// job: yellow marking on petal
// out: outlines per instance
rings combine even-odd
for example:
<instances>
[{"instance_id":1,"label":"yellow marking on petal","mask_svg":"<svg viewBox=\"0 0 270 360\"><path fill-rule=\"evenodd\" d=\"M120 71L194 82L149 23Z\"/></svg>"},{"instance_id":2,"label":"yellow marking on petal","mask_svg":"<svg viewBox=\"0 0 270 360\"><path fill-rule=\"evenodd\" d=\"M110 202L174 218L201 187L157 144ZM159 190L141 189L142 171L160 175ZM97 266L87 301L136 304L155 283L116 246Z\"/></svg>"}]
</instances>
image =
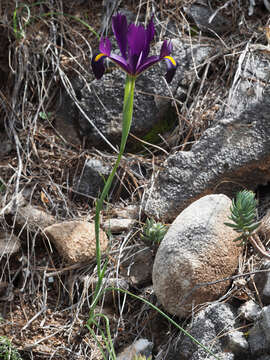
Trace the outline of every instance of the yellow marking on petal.
<instances>
[{"instance_id":1,"label":"yellow marking on petal","mask_svg":"<svg viewBox=\"0 0 270 360\"><path fill-rule=\"evenodd\" d=\"M168 56L163 57L166 58L170 60L170 61L173 65L174 66L176 67L177 66L176 61L172 58L174 57Z\"/></svg>"},{"instance_id":2,"label":"yellow marking on petal","mask_svg":"<svg viewBox=\"0 0 270 360\"><path fill-rule=\"evenodd\" d=\"M103 53L101 53L97 55L94 60L96 62L100 60L100 58L108 56Z\"/></svg>"}]
</instances>

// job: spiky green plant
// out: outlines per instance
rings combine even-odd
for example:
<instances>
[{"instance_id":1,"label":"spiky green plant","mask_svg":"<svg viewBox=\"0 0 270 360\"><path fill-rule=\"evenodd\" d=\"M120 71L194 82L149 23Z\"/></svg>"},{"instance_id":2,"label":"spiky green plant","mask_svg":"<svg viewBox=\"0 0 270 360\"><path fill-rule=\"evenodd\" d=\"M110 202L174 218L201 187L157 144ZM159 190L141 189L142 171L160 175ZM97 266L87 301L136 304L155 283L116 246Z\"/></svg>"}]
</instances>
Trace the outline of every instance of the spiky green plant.
<instances>
[{"instance_id":1,"label":"spiky green plant","mask_svg":"<svg viewBox=\"0 0 270 360\"><path fill-rule=\"evenodd\" d=\"M153 219L147 219L143 230L143 234L141 234L141 236L142 240L148 243L154 244L158 244L161 242L165 235L168 229L167 228L164 224L157 222Z\"/></svg>"},{"instance_id":2,"label":"spiky green plant","mask_svg":"<svg viewBox=\"0 0 270 360\"><path fill-rule=\"evenodd\" d=\"M236 198L232 200L232 205L230 209L232 214L228 217L234 223L225 222L224 224L234 229L237 233L242 234L232 241L236 242L241 241L237 246L245 245L249 237L251 236L255 229L257 229L261 222L256 221L256 210L257 202L255 198L255 194L251 191L247 190L244 190L237 193Z\"/></svg>"},{"instance_id":3,"label":"spiky green plant","mask_svg":"<svg viewBox=\"0 0 270 360\"><path fill-rule=\"evenodd\" d=\"M7 360L23 360L19 353L12 345L9 339L3 336L0 336L0 359Z\"/></svg>"}]
</instances>

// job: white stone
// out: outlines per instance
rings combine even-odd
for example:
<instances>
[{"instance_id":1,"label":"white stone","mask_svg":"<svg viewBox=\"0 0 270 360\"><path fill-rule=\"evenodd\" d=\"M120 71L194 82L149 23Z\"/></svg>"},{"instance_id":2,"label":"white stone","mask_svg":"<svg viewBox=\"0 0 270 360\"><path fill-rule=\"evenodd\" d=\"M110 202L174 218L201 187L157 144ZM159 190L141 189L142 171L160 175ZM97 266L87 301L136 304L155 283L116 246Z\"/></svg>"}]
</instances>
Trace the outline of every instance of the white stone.
<instances>
[{"instance_id":1,"label":"white stone","mask_svg":"<svg viewBox=\"0 0 270 360\"><path fill-rule=\"evenodd\" d=\"M248 321L254 321L258 319L261 313L261 309L259 305L254 302L253 300L250 300L241 305L238 311L239 316L242 318L243 318Z\"/></svg>"},{"instance_id":2,"label":"white stone","mask_svg":"<svg viewBox=\"0 0 270 360\"><path fill-rule=\"evenodd\" d=\"M117 360L134 360L134 357L140 355L144 355L147 357L151 355L152 351L153 343L150 342L146 339L139 339L131 345L126 348L117 356Z\"/></svg>"},{"instance_id":3,"label":"white stone","mask_svg":"<svg viewBox=\"0 0 270 360\"><path fill-rule=\"evenodd\" d=\"M134 225L135 221L134 219L125 219L117 218L113 218L104 222L103 227L103 229L112 233L119 233L130 230L133 225Z\"/></svg>"}]
</instances>

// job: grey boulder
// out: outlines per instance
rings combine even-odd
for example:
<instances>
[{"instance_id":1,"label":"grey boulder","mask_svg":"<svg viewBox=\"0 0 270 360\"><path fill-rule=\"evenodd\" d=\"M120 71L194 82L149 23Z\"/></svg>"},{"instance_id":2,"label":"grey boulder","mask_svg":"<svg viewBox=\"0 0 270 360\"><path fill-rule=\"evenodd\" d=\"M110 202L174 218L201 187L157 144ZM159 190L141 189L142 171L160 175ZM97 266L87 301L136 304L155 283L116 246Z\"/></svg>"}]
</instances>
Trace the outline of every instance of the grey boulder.
<instances>
[{"instance_id":1,"label":"grey boulder","mask_svg":"<svg viewBox=\"0 0 270 360\"><path fill-rule=\"evenodd\" d=\"M195 339L212 351L218 359L227 360L232 360L236 359L235 354L245 356L248 349L248 345L247 341L242 333L236 330L238 324L234 309L228 304L220 304L219 303L210 305L196 314L192 323L187 330ZM207 354L207 352L196 344L189 338L186 337L178 347L179 358L186 360L203 360L208 359L215 360L213 356Z\"/></svg>"},{"instance_id":2,"label":"grey boulder","mask_svg":"<svg viewBox=\"0 0 270 360\"><path fill-rule=\"evenodd\" d=\"M143 204L143 208L147 215L153 217L167 221L173 220L184 208L197 199L205 195L215 193L224 193L232 198L240 188L254 189L260 184L266 184L270 179L270 129L269 125L270 119L270 86L268 80L268 70L270 66L270 61L254 52L252 59L247 52L246 57L239 60L239 68L236 72L234 84L228 100L229 109L221 120L204 132L198 142L194 144L190 151L180 151L168 157L164 164L163 169L158 172L154 181L148 189ZM250 83L250 78L254 78L254 82ZM239 77L239 73L244 76Z\"/></svg>"}]
</instances>

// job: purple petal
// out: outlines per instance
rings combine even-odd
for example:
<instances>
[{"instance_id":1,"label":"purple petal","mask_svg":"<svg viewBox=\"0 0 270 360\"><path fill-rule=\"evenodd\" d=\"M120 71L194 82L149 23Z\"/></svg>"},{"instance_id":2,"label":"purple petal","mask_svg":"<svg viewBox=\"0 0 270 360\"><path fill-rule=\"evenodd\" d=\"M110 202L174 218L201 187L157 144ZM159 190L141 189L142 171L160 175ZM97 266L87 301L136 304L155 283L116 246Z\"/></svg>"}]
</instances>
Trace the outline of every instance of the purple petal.
<instances>
[{"instance_id":1,"label":"purple petal","mask_svg":"<svg viewBox=\"0 0 270 360\"><path fill-rule=\"evenodd\" d=\"M165 77L168 83L170 83L172 80L175 74L178 64L171 56L167 56L163 58L166 62L167 68L167 72L165 76ZM145 71L152 66L162 60L159 56L152 56L148 58L144 62L137 70L136 75L138 75Z\"/></svg>"},{"instance_id":2,"label":"purple petal","mask_svg":"<svg viewBox=\"0 0 270 360\"><path fill-rule=\"evenodd\" d=\"M167 82L170 83L172 80L175 74L178 64L171 56L167 56L163 59L165 59L167 67L167 72L165 76Z\"/></svg>"},{"instance_id":3,"label":"purple petal","mask_svg":"<svg viewBox=\"0 0 270 360\"><path fill-rule=\"evenodd\" d=\"M147 58L137 69L136 74L138 75L146 70L153 65L159 62L160 60L159 56L151 56Z\"/></svg>"},{"instance_id":4,"label":"purple petal","mask_svg":"<svg viewBox=\"0 0 270 360\"><path fill-rule=\"evenodd\" d=\"M102 37L100 41L99 48L100 52L106 54L104 55L110 56L111 50L111 44L109 39L107 38Z\"/></svg>"},{"instance_id":5,"label":"purple petal","mask_svg":"<svg viewBox=\"0 0 270 360\"><path fill-rule=\"evenodd\" d=\"M126 52L127 54L127 35L128 29L127 20L125 16L120 14L118 14L112 17L112 28L119 47L121 53L124 59L128 58L127 57Z\"/></svg>"},{"instance_id":6,"label":"purple petal","mask_svg":"<svg viewBox=\"0 0 270 360\"><path fill-rule=\"evenodd\" d=\"M153 15L150 20L146 30L147 32L147 39L149 43L154 39L155 31L153 20Z\"/></svg>"},{"instance_id":7,"label":"purple petal","mask_svg":"<svg viewBox=\"0 0 270 360\"><path fill-rule=\"evenodd\" d=\"M130 24L128 28L127 39L129 47L129 55L133 55L135 54L139 56L142 51L144 50L146 43L146 31L142 25L137 26L133 24Z\"/></svg>"},{"instance_id":8,"label":"purple petal","mask_svg":"<svg viewBox=\"0 0 270 360\"><path fill-rule=\"evenodd\" d=\"M145 59L148 55L150 50L150 44L154 37L155 31L153 20L153 16L152 16L147 27L146 32L146 42L143 54L143 56Z\"/></svg>"},{"instance_id":9,"label":"purple petal","mask_svg":"<svg viewBox=\"0 0 270 360\"><path fill-rule=\"evenodd\" d=\"M168 40L165 40L162 45L160 52L160 59L164 58L165 57L170 55L173 49L172 43L167 41Z\"/></svg>"},{"instance_id":10,"label":"purple petal","mask_svg":"<svg viewBox=\"0 0 270 360\"><path fill-rule=\"evenodd\" d=\"M130 70L128 66L127 62L124 58L120 56L115 54L111 54L111 56L109 58L126 72L129 73L130 73Z\"/></svg>"},{"instance_id":11,"label":"purple petal","mask_svg":"<svg viewBox=\"0 0 270 360\"><path fill-rule=\"evenodd\" d=\"M140 58L142 62L144 60L144 56L140 57L141 53L142 55L146 49L145 46L147 45L146 42L146 31L142 25L138 26L134 25L135 24L130 24L128 29L127 40L128 38L129 52L129 63L132 73L135 74L136 70L139 66L138 62L139 58Z\"/></svg>"},{"instance_id":12,"label":"purple petal","mask_svg":"<svg viewBox=\"0 0 270 360\"><path fill-rule=\"evenodd\" d=\"M100 53L98 53L94 55L91 62L93 72L96 78L99 79L102 77L105 71L104 60L107 57L106 54Z\"/></svg>"}]
</instances>

